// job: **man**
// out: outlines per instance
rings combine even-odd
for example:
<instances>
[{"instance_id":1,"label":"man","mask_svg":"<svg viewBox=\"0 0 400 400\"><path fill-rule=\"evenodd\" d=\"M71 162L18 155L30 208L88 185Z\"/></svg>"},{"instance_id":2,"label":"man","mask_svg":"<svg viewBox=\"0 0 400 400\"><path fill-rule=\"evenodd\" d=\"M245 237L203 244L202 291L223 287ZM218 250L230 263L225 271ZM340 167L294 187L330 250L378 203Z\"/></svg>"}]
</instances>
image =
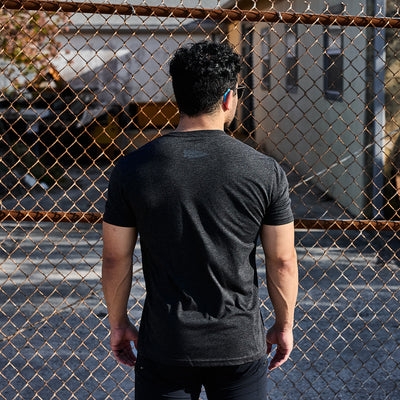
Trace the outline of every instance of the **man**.
<instances>
[{"instance_id":1,"label":"man","mask_svg":"<svg viewBox=\"0 0 400 400\"><path fill-rule=\"evenodd\" d=\"M270 371L288 360L293 344L292 330L298 282L293 223L286 176L275 161L224 133L224 127L233 120L238 103L240 59L228 44L202 42L178 49L170 63L170 71L175 95L180 113L180 123L175 131L155 140L119 161L111 176L104 219L103 287L111 329L111 348L118 361L129 366L135 365L135 400L184 399L198 399L201 387L205 387L208 399L264 400L266 396L267 355L275 343L278 349L269 365ZM127 305L132 279L132 255L139 232L147 293L139 333L128 320ZM265 254L268 288L276 319L265 340L265 330L260 313L255 255L257 239L260 233ZM132 351L131 341L139 351L137 361Z\"/></svg>"}]
</instances>

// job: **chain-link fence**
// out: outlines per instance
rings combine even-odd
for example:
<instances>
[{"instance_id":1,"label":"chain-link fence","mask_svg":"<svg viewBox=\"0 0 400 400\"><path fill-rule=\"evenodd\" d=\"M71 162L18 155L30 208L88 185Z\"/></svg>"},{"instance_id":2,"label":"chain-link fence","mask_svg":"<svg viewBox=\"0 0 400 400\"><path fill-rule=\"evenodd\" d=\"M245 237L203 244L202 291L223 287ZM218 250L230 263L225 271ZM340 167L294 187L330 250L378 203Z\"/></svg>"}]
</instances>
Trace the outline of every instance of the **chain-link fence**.
<instances>
[{"instance_id":1,"label":"chain-link fence","mask_svg":"<svg viewBox=\"0 0 400 400\"><path fill-rule=\"evenodd\" d=\"M296 346L290 361L269 376L271 399L400 399L400 302L399 279L400 257L400 115L399 10L389 1L385 10L384 1L347 2L329 1L218 2L211 0L134 4L64 3L10 0L1 2L0 19L0 158L0 327L0 398L43 399L134 398L134 372L117 364L109 352L107 319L100 283L101 249L101 218L110 171L119 157L172 130L179 120L168 72L168 61L174 50L185 43L202 40L229 41L245 59L241 79L246 91L228 134L276 158L288 173L296 222L296 242L301 273L295 332ZM145 295L140 250L136 248L130 315L138 325ZM272 322L271 309L264 280L263 253L258 249L261 309L267 326Z\"/></svg>"}]
</instances>

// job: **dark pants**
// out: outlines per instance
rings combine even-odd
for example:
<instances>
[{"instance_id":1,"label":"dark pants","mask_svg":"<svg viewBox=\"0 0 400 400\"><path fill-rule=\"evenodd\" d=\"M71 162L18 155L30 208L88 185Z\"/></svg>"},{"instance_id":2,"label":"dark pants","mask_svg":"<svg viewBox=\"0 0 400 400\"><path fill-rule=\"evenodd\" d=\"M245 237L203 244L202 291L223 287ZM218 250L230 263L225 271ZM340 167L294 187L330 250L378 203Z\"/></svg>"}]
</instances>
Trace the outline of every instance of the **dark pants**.
<instances>
[{"instance_id":1,"label":"dark pants","mask_svg":"<svg viewBox=\"0 0 400 400\"><path fill-rule=\"evenodd\" d=\"M265 400L267 396L267 356L253 362L235 366L213 367L181 367L162 365L146 359L138 359L135 369L135 400L198 400L203 385L209 400Z\"/></svg>"}]
</instances>

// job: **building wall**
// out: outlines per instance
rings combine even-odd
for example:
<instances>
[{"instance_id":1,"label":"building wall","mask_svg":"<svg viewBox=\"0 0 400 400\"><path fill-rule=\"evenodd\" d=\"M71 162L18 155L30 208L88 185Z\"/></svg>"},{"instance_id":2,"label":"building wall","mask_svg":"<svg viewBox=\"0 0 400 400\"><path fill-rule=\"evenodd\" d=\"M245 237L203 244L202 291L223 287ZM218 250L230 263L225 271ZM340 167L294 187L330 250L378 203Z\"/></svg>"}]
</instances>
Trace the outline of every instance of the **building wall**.
<instances>
[{"instance_id":1,"label":"building wall","mask_svg":"<svg viewBox=\"0 0 400 400\"><path fill-rule=\"evenodd\" d=\"M344 82L342 100L329 100L324 95L324 35L325 27L297 25L298 51L298 86L296 91L288 91L285 86L287 71L285 63L285 56L287 49L284 39L288 26L283 24L256 23L254 27L253 41L254 57L254 70L253 85L255 126L254 137L266 152L280 160L285 160L304 176L314 176L311 181L339 202L353 216L360 216L366 204L365 188L367 184L365 148L367 144L365 129L365 98L366 40L360 29L353 27L342 28L344 55L343 63ZM271 68L270 89L265 91L262 84L263 70L261 60L263 49L263 31L270 26L270 64ZM315 12L323 12L326 7L322 1L313 1L310 8ZM358 14L361 6L350 4L347 9L348 14ZM279 11L287 11L287 2L281 1L274 4ZM305 2L293 1L293 9L300 12ZM339 3L330 1L330 6Z\"/></svg>"}]
</instances>

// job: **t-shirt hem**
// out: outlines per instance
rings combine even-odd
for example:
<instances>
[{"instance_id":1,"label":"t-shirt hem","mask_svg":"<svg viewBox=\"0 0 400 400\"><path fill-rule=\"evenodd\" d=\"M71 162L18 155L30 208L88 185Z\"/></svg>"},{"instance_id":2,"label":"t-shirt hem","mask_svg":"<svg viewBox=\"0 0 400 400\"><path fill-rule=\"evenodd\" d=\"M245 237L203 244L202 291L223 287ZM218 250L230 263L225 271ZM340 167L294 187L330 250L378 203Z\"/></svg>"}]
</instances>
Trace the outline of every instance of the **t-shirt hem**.
<instances>
[{"instance_id":1,"label":"t-shirt hem","mask_svg":"<svg viewBox=\"0 0 400 400\"><path fill-rule=\"evenodd\" d=\"M294 221L294 219L293 217L289 217L291 218L277 220L267 221L263 221L262 224L265 225L269 225L276 226L288 224Z\"/></svg>"},{"instance_id":2,"label":"t-shirt hem","mask_svg":"<svg viewBox=\"0 0 400 400\"><path fill-rule=\"evenodd\" d=\"M208 367L214 367L231 366L240 365L258 360L267 354L265 349L251 356L231 359L207 359L170 359L172 358L164 359L156 358L146 354L141 354L141 357L148 359L154 362L159 362L160 364L173 366Z\"/></svg>"},{"instance_id":3,"label":"t-shirt hem","mask_svg":"<svg viewBox=\"0 0 400 400\"><path fill-rule=\"evenodd\" d=\"M103 216L103 222L105 222L112 225L123 227L132 228L130 227L135 228L136 226L135 224L119 221L114 220L111 218L106 217L108 216Z\"/></svg>"}]
</instances>

